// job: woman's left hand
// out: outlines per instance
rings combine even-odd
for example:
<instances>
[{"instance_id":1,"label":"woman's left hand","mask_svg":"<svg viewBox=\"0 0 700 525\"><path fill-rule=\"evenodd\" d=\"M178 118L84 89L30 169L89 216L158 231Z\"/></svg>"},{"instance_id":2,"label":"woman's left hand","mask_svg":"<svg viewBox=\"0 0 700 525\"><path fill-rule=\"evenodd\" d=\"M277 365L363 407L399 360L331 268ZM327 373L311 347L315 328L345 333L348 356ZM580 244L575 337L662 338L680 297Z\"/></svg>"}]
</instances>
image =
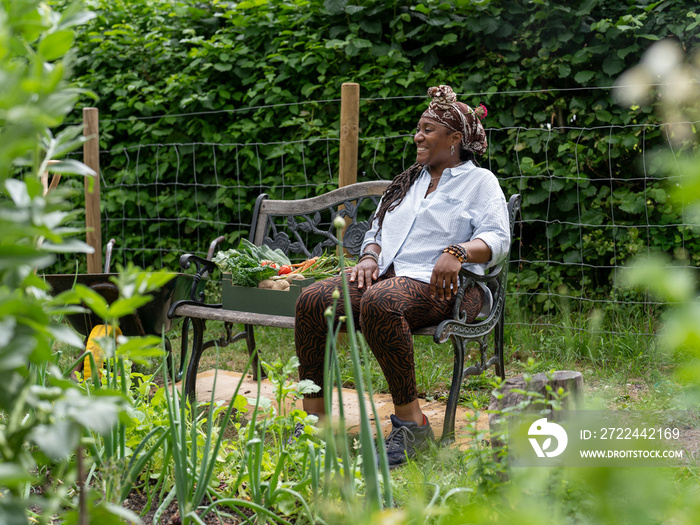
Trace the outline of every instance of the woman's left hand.
<instances>
[{"instance_id":1,"label":"woman's left hand","mask_svg":"<svg viewBox=\"0 0 700 525\"><path fill-rule=\"evenodd\" d=\"M448 253L443 253L438 260L434 267L431 277L430 284L431 296L443 300L451 300L453 290L456 295L459 284L458 276L461 268L461 263L456 257Z\"/></svg>"}]
</instances>

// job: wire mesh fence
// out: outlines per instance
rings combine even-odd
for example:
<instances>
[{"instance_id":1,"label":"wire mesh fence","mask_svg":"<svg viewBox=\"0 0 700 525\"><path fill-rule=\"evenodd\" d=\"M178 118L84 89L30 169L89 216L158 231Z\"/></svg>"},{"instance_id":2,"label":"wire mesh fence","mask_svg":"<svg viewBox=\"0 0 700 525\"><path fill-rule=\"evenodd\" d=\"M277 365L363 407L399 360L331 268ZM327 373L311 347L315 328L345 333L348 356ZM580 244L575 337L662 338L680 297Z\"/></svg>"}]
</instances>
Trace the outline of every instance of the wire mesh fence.
<instances>
[{"instance_id":1,"label":"wire mesh fence","mask_svg":"<svg viewBox=\"0 0 700 525\"><path fill-rule=\"evenodd\" d=\"M626 317L619 313L633 305L638 308L640 335L653 334L658 304L644 294L619 287L618 272L635 256L658 250L677 253L686 267L697 268L698 236L685 214L684 204L671 204L669 189L682 184L680 168L669 165L678 153L668 130L674 124L634 123L623 125L577 126L575 120L562 127L551 121L536 125L486 126L490 149L479 163L499 176L506 196L516 192L523 194L523 210L516 224L516 237L511 259L512 299L520 307L517 311L545 314L562 308L588 316L590 322L572 323L574 331L623 331ZM102 217L103 239L117 239L115 263L132 262L143 267L177 269L177 260L182 253L206 254L212 239L224 235L230 248L247 235L255 198L263 192L280 199L306 198L334 189L338 183L338 135L332 135L285 142L171 142L132 144L101 150ZM410 124L392 136L370 136L360 131L357 181L387 179L409 167L416 158ZM525 316L510 323L549 326L548 319ZM604 329L594 323L591 311L606 312L609 321ZM57 272L74 271L74 262L62 260L57 263ZM199 114L163 115L176 122ZM363 105L372 103L376 115L377 99L363 100ZM77 210L81 205L79 195L73 204Z\"/></svg>"}]
</instances>

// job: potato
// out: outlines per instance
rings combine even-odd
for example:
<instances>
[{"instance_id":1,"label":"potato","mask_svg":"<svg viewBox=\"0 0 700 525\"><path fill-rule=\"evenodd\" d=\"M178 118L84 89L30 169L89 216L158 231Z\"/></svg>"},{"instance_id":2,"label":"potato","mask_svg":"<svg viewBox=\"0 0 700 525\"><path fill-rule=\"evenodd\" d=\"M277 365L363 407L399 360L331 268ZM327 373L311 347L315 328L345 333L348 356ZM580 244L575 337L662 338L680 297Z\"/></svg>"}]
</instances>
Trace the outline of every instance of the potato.
<instances>
[{"instance_id":1,"label":"potato","mask_svg":"<svg viewBox=\"0 0 700 525\"><path fill-rule=\"evenodd\" d=\"M294 273L296 274L288 274L286 277L287 282L291 283L296 280L302 280L306 278L306 277L299 273Z\"/></svg>"},{"instance_id":2,"label":"potato","mask_svg":"<svg viewBox=\"0 0 700 525\"><path fill-rule=\"evenodd\" d=\"M270 279L266 279L259 282L257 287L263 289L274 289L275 281L274 281Z\"/></svg>"},{"instance_id":3,"label":"potato","mask_svg":"<svg viewBox=\"0 0 700 525\"><path fill-rule=\"evenodd\" d=\"M273 284L272 289L282 291L288 291L290 287L290 284L285 280L277 280L279 281L274 281Z\"/></svg>"}]
</instances>

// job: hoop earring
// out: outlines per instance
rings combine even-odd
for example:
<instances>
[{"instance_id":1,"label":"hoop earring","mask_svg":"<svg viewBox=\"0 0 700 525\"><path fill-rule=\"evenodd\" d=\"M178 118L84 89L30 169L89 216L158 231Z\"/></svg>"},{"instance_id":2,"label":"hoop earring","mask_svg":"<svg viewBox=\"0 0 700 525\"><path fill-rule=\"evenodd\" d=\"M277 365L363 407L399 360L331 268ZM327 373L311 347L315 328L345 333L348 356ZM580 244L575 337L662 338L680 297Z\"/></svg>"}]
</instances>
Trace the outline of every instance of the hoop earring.
<instances>
[{"instance_id":1,"label":"hoop earring","mask_svg":"<svg viewBox=\"0 0 700 525\"><path fill-rule=\"evenodd\" d=\"M454 145L455 144L451 145L451 154L453 157L454 153Z\"/></svg>"}]
</instances>

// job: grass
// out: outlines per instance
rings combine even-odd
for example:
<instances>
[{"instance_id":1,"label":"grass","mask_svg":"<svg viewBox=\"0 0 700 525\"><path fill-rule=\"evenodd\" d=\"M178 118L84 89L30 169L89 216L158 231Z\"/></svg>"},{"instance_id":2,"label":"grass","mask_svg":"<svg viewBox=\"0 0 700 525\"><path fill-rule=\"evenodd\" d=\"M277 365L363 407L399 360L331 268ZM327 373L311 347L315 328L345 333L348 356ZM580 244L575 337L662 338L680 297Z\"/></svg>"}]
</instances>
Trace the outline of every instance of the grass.
<instances>
[{"instance_id":1,"label":"grass","mask_svg":"<svg viewBox=\"0 0 700 525\"><path fill-rule=\"evenodd\" d=\"M505 333L506 375L511 377L528 371L534 373L555 370L577 370L583 374L587 401L598 407L621 408L670 408L676 401L680 388L673 375L674 358L660 348L655 337L649 335L652 326L647 315L638 308L629 308L619 304L604 310L592 310L586 314L572 313L562 309L556 314L545 317L532 316L524 309L510 308ZM420 398L446 399L452 372L452 344L437 345L428 337L414 337L417 381ZM293 330L259 327L255 331L257 347L266 362L279 359L285 363L294 353ZM248 359L245 342L241 341L219 349L218 356L214 350L205 351L200 363L200 371L216 368L241 372ZM481 376L465 378L460 402L466 406L487 408L495 374L491 369ZM341 344L339 359L344 386L352 388L354 384L352 367L346 347ZM370 355L370 367L373 390L377 393L388 393L388 386L376 360ZM219 338L223 332L222 323L209 322L204 340ZM180 338L179 323L169 333L175 357L179 361ZM78 355L78 349L61 348L63 353L62 362L66 364ZM472 345L474 356L478 355L477 345ZM533 359L535 364L526 364Z\"/></svg>"}]
</instances>

